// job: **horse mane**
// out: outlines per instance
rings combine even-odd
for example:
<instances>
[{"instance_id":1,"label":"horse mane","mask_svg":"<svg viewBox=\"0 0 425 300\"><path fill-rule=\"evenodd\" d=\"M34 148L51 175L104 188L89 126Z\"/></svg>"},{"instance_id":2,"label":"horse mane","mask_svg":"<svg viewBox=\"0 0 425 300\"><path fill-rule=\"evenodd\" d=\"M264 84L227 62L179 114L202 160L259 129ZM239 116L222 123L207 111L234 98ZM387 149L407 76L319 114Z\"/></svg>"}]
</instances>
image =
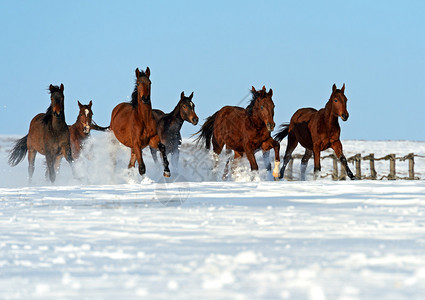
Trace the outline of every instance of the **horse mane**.
<instances>
[{"instance_id":1,"label":"horse mane","mask_svg":"<svg viewBox=\"0 0 425 300\"><path fill-rule=\"evenodd\" d=\"M47 109L45 114L42 119L42 121L44 124L48 124L51 120L53 115L53 110L51 106L51 104ZM56 86L51 86L51 87L49 90L49 91L51 95L56 92L61 92L59 86L55 85Z\"/></svg>"},{"instance_id":2,"label":"horse mane","mask_svg":"<svg viewBox=\"0 0 425 300\"><path fill-rule=\"evenodd\" d=\"M251 91L252 96L252 100L251 98L250 102L246 108L248 115L252 115L253 111L253 108L255 104L255 102L258 98L260 94L261 90L260 92L256 91Z\"/></svg>"},{"instance_id":3,"label":"horse mane","mask_svg":"<svg viewBox=\"0 0 425 300\"><path fill-rule=\"evenodd\" d=\"M138 99L137 82L137 78L136 81L134 89L132 93L131 98L130 104L131 104L133 108L137 108L138 106ZM147 76L145 72L146 71L140 71L140 77Z\"/></svg>"}]
</instances>

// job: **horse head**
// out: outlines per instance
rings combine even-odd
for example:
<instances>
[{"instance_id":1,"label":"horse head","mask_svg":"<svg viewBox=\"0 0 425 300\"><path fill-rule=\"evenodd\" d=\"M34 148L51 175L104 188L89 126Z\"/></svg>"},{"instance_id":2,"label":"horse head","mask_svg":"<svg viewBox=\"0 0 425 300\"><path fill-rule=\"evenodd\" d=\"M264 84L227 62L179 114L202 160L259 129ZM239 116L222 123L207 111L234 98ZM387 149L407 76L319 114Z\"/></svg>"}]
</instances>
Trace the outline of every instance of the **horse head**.
<instances>
[{"instance_id":1,"label":"horse head","mask_svg":"<svg viewBox=\"0 0 425 300\"><path fill-rule=\"evenodd\" d=\"M249 113L255 114L263 121L267 128L270 132L274 130L275 124L273 119L274 115L274 108L275 106L272 99L273 92L271 88L267 93L265 86L260 90L258 91L252 86L253 99L247 109Z\"/></svg>"},{"instance_id":2,"label":"horse head","mask_svg":"<svg viewBox=\"0 0 425 300\"><path fill-rule=\"evenodd\" d=\"M328 103L332 106L332 114L337 116L338 117L342 117L340 118L344 121L348 120L349 114L347 110L347 98L344 94L345 88L345 83L344 83L341 89L337 89L336 85L334 84L332 88L332 93Z\"/></svg>"},{"instance_id":3,"label":"horse head","mask_svg":"<svg viewBox=\"0 0 425 300\"><path fill-rule=\"evenodd\" d=\"M90 132L92 121L93 112L92 111L92 101L90 101L88 105L84 105L77 101L78 102L79 110L79 114L77 120L82 126L83 128L83 133L85 134L89 134Z\"/></svg>"},{"instance_id":4,"label":"horse head","mask_svg":"<svg viewBox=\"0 0 425 300\"><path fill-rule=\"evenodd\" d=\"M138 94L138 98L141 99L142 103L147 104L149 104L151 100L151 82L149 78L150 76L150 70L148 66L146 70L147 71L141 71L137 68L135 72L136 74L136 86Z\"/></svg>"},{"instance_id":5,"label":"horse head","mask_svg":"<svg viewBox=\"0 0 425 300\"><path fill-rule=\"evenodd\" d=\"M64 95L63 93L64 89L64 85L62 84L61 83L60 87L51 85L50 83L49 89L51 96L51 107L53 114L55 117L59 117L63 116L64 106Z\"/></svg>"},{"instance_id":6,"label":"horse head","mask_svg":"<svg viewBox=\"0 0 425 300\"><path fill-rule=\"evenodd\" d=\"M184 94L184 90L181 94L181 98L179 102L180 113L180 117L185 121L192 123L193 125L197 125L199 119L195 112L195 105L192 101L193 95L193 91L188 98Z\"/></svg>"}]
</instances>

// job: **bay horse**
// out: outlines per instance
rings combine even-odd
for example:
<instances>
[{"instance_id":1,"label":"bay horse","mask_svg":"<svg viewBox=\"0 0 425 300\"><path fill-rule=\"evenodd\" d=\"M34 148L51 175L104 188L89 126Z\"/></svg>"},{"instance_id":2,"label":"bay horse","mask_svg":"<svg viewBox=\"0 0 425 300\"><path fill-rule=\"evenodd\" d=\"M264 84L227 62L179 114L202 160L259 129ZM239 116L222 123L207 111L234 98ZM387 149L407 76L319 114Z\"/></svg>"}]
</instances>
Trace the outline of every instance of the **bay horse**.
<instances>
[{"instance_id":1,"label":"bay horse","mask_svg":"<svg viewBox=\"0 0 425 300\"><path fill-rule=\"evenodd\" d=\"M148 66L145 72L136 69L136 84L132 96L131 103L120 103L113 109L111 117L110 129L118 140L120 142L131 149L131 156L128 168L134 167L137 160L138 164L139 175L145 175L146 169L142 155L142 149L149 145L154 148L159 149L163 158L164 172L164 177L170 177L169 165L166 154L166 148L160 141L157 131L157 124L152 114L151 97L151 89L150 70Z\"/></svg>"},{"instance_id":2,"label":"bay horse","mask_svg":"<svg viewBox=\"0 0 425 300\"><path fill-rule=\"evenodd\" d=\"M283 178L286 165L289 161L294 150L299 142L306 150L301 162L301 180L305 180L305 175L308 162L312 155L314 156L314 178L317 179L321 170L320 157L320 152L330 148L334 150L335 154L345 168L347 174L352 180L356 179L348 166L347 161L343 153L340 138L340 127L338 121L339 116L345 122L349 116L347 109L347 98L344 93L345 91L345 83L339 90L334 83L332 89L332 93L325 107L319 110L312 108L302 108L296 111L292 117L289 124L283 124L280 131L276 133L275 139L280 142L288 135L288 140L283 163L279 178Z\"/></svg>"},{"instance_id":3,"label":"bay horse","mask_svg":"<svg viewBox=\"0 0 425 300\"><path fill-rule=\"evenodd\" d=\"M22 161L28 151L29 168L28 166L29 180L31 182L35 167L34 166L35 159L37 152L45 156L47 165L46 176L48 175L52 183L55 181L61 158L64 156L71 166L73 161L70 144L70 135L68 127L65 121L64 104L64 86L62 83L60 87L51 85L49 87L51 103L46 112L36 115L32 120L30 124L29 133L25 136L17 141L10 152L8 161L11 166L15 166Z\"/></svg>"},{"instance_id":4,"label":"bay horse","mask_svg":"<svg viewBox=\"0 0 425 300\"><path fill-rule=\"evenodd\" d=\"M279 174L280 157L279 156L280 144L271 137L271 133L275 127L274 116L274 104L272 98L273 92L271 88L267 93L265 86L260 90L257 91L253 86L251 91L252 95L252 99L246 108L234 106L225 106L208 118L196 134L200 134L196 139L197 142L205 141L206 150L210 148L212 142L216 165L219 156L225 144L227 150L233 150L235 159L242 157L245 152L253 172L259 169L255 157L255 153L260 147L263 151L267 151L273 148L275 153L275 163L273 171L273 177L277 178Z\"/></svg>"},{"instance_id":5,"label":"bay horse","mask_svg":"<svg viewBox=\"0 0 425 300\"><path fill-rule=\"evenodd\" d=\"M162 111L158 109L153 109L152 111L153 117L157 123L157 130L161 143L165 145L167 153L171 155L171 162L173 166L178 167L179 155L179 146L181 145L182 139L180 131L185 120L193 125L197 125L199 119L195 112L195 105L192 101L193 95L193 91L187 98L183 91L180 96L180 100L172 112L166 114ZM151 153L153 158L156 163L158 162L155 148L150 147Z\"/></svg>"},{"instance_id":6,"label":"bay horse","mask_svg":"<svg viewBox=\"0 0 425 300\"><path fill-rule=\"evenodd\" d=\"M92 119L93 114L92 107L92 100L86 106L77 101L79 108L79 113L77 119L75 123L69 126L70 138L71 147L73 159L75 160L79 158L82 148L84 142L90 135L90 130L105 131L109 128L107 127L102 127L97 125Z\"/></svg>"}]
</instances>

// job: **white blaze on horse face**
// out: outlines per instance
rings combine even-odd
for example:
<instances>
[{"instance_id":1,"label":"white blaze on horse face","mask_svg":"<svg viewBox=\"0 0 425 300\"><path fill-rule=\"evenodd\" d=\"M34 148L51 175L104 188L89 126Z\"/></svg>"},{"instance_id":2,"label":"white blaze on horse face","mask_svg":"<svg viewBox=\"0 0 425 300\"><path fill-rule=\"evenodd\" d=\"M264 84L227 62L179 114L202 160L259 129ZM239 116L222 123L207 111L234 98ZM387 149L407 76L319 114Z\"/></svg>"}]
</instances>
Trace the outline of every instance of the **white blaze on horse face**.
<instances>
[{"instance_id":1,"label":"white blaze on horse face","mask_svg":"<svg viewBox=\"0 0 425 300\"><path fill-rule=\"evenodd\" d=\"M89 112L89 110L87 109L85 109L85 113L86 117L88 116Z\"/></svg>"},{"instance_id":2,"label":"white blaze on horse face","mask_svg":"<svg viewBox=\"0 0 425 300\"><path fill-rule=\"evenodd\" d=\"M193 103L191 100L190 105L193 110L193 108L194 104Z\"/></svg>"}]
</instances>

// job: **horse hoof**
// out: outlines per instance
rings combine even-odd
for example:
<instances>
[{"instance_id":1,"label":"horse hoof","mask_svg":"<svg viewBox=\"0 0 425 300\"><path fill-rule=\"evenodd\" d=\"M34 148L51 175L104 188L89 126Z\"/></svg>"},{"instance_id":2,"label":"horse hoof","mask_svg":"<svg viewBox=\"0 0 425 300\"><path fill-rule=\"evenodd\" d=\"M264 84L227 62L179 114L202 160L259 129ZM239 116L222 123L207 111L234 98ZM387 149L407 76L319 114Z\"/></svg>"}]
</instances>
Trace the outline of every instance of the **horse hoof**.
<instances>
[{"instance_id":1,"label":"horse hoof","mask_svg":"<svg viewBox=\"0 0 425 300\"><path fill-rule=\"evenodd\" d=\"M164 171L163 176L168 178L172 176L171 175L169 171Z\"/></svg>"}]
</instances>

